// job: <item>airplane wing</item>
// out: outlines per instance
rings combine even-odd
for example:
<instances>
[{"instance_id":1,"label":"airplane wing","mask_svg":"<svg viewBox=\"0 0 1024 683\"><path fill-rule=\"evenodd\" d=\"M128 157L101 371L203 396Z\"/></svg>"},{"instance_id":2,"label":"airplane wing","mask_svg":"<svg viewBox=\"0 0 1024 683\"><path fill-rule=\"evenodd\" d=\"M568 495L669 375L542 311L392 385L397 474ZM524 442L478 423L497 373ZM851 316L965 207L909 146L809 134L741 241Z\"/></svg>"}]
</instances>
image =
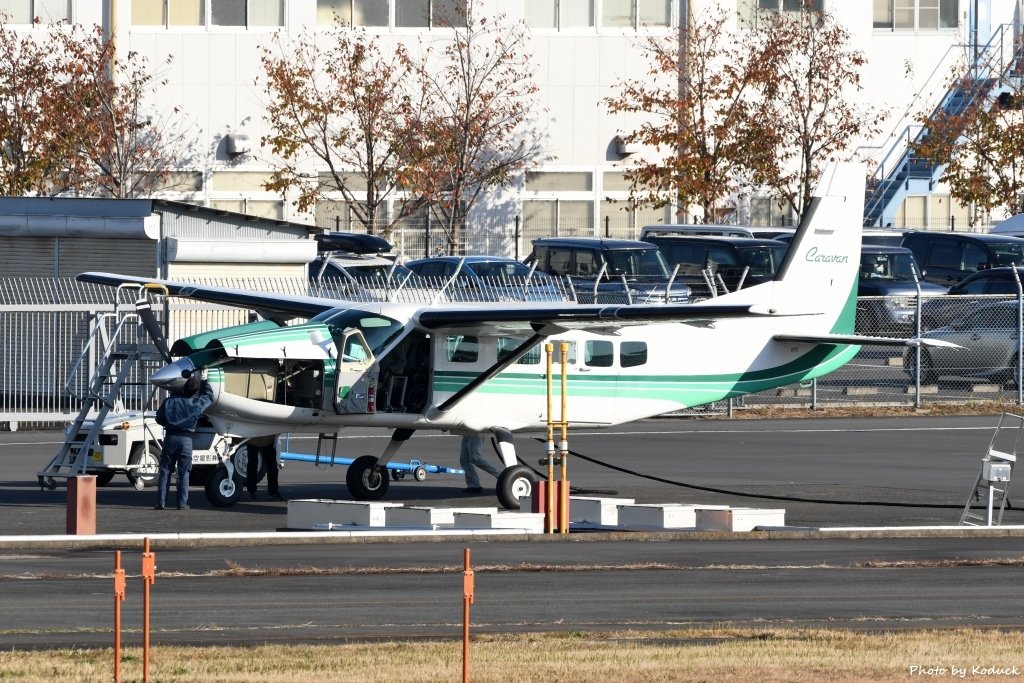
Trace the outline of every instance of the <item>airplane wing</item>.
<instances>
[{"instance_id":1,"label":"airplane wing","mask_svg":"<svg viewBox=\"0 0 1024 683\"><path fill-rule=\"evenodd\" d=\"M312 296L301 296L218 287L197 285L158 279L97 272L88 272L78 275L76 280L115 287L125 283L131 283L140 285L153 283L165 286L171 295L254 310L258 311L269 319L285 320L298 317L308 318L338 307L338 301Z\"/></svg>"},{"instance_id":2,"label":"airplane wing","mask_svg":"<svg viewBox=\"0 0 1024 683\"><path fill-rule=\"evenodd\" d=\"M423 309L415 317L417 324L426 329L453 329L472 330L487 334L527 334L543 331L547 335L569 330L582 330L601 333L624 327L664 322L679 322L697 324L711 324L717 319L768 315L772 312L753 305L649 305L528 304L524 305L495 304L485 307L452 307Z\"/></svg>"},{"instance_id":3,"label":"airplane wing","mask_svg":"<svg viewBox=\"0 0 1024 683\"><path fill-rule=\"evenodd\" d=\"M964 348L956 344L942 340L919 337L906 339L885 337L850 335L820 335L816 336L779 334L772 337L776 341L818 344L829 343L833 344L856 345L904 346L915 347L931 347Z\"/></svg>"}]
</instances>

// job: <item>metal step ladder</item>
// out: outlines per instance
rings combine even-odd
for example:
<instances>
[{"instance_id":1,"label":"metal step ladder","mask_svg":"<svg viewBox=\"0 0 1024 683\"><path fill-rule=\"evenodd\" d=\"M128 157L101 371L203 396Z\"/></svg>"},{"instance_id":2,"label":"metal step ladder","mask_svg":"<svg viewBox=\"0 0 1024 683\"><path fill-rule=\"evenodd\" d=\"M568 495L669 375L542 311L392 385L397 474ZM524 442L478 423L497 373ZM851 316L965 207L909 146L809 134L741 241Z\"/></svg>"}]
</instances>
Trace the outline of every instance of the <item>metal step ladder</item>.
<instances>
[{"instance_id":1,"label":"metal step ladder","mask_svg":"<svg viewBox=\"0 0 1024 683\"><path fill-rule=\"evenodd\" d=\"M146 366L156 363L165 364L170 361L165 338L152 311L150 292L158 290L166 296L167 290L161 285L141 285L126 282L115 290L113 312L98 315L85 345L69 376L64 388L66 394L80 401L80 411L65 432L65 442L47 466L37 473L40 488L56 489L56 479L87 474L90 457L108 414L125 410L121 394L135 369L140 377L147 377ZM98 353L99 357L83 393L75 388L76 379ZM124 293L138 290L131 309L122 304ZM144 342L148 334L152 343ZM152 399L153 388L147 398Z\"/></svg>"},{"instance_id":2,"label":"metal step ladder","mask_svg":"<svg viewBox=\"0 0 1024 683\"><path fill-rule=\"evenodd\" d=\"M969 495L959 522L960 526L1000 526L1005 508L1009 503L1008 492L1013 469L1024 434L1024 416L1003 412L996 427L985 455L973 489ZM1005 443L1009 442L1009 450L997 450L997 445L1005 449ZM1015 430L1007 434L1002 434L1002 430ZM978 510L973 509L975 505L979 506Z\"/></svg>"}]
</instances>

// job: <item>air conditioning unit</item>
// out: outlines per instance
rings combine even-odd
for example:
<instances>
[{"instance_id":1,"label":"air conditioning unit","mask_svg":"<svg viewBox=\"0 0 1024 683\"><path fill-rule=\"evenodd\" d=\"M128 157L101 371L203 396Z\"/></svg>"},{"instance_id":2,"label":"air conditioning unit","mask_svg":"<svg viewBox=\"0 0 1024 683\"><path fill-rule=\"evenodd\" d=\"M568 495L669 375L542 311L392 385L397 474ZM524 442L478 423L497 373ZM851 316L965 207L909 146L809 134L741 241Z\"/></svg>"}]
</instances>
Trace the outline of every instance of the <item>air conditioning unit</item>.
<instances>
[{"instance_id":1,"label":"air conditioning unit","mask_svg":"<svg viewBox=\"0 0 1024 683\"><path fill-rule=\"evenodd\" d=\"M248 135L236 133L230 133L225 136L226 144L226 151L228 155L235 156L250 152L250 141Z\"/></svg>"}]
</instances>

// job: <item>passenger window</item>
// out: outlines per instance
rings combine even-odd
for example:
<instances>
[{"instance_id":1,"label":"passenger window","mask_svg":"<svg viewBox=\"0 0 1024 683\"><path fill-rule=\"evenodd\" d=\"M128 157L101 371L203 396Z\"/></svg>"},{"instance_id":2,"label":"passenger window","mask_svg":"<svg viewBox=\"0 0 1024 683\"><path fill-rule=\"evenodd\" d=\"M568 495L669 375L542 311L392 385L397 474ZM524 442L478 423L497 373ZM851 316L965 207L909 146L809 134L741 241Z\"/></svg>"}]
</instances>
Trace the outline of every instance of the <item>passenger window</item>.
<instances>
[{"instance_id":1,"label":"passenger window","mask_svg":"<svg viewBox=\"0 0 1024 683\"><path fill-rule=\"evenodd\" d=\"M552 340L553 348L553 363L562 363L561 350L561 340ZM568 342L568 364L576 364L577 360L576 353L576 342Z\"/></svg>"},{"instance_id":2,"label":"passenger window","mask_svg":"<svg viewBox=\"0 0 1024 683\"><path fill-rule=\"evenodd\" d=\"M589 341L585 342L584 363L586 366L597 367L610 367L613 363L613 344L609 341Z\"/></svg>"},{"instance_id":3,"label":"passenger window","mask_svg":"<svg viewBox=\"0 0 1024 683\"><path fill-rule=\"evenodd\" d=\"M447 337L446 344L446 356L448 361L454 363L473 363L477 361L479 354L479 347L478 338L474 336L466 336L459 335Z\"/></svg>"},{"instance_id":4,"label":"passenger window","mask_svg":"<svg viewBox=\"0 0 1024 683\"><path fill-rule=\"evenodd\" d=\"M647 360L647 346L646 342L622 342L620 352L620 361L623 368L633 367L646 364Z\"/></svg>"},{"instance_id":5,"label":"passenger window","mask_svg":"<svg viewBox=\"0 0 1024 683\"><path fill-rule=\"evenodd\" d=\"M600 269L600 262L593 251L586 250L576 251L576 275L583 277L594 277Z\"/></svg>"},{"instance_id":6,"label":"passenger window","mask_svg":"<svg viewBox=\"0 0 1024 683\"><path fill-rule=\"evenodd\" d=\"M970 271L981 270L989 266L989 260L986 252L974 244L965 244L963 252L963 262L962 269Z\"/></svg>"},{"instance_id":7,"label":"passenger window","mask_svg":"<svg viewBox=\"0 0 1024 683\"><path fill-rule=\"evenodd\" d=\"M499 337L497 341L497 360L500 362L504 360L525 340L521 338ZM534 365L540 362L541 355L539 343L532 347L522 356L514 364L525 365Z\"/></svg>"},{"instance_id":8,"label":"passenger window","mask_svg":"<svg viewBox=\"0 0 1024 683\"><path fill-rule=\"evenodd\" d=\"M717 266L733 267L737 264L737 260L735 254L729 250L718 247L713 247L709 249L708 258L708 267L713 269Z\"/></svg>"},{"instance_id":9,"label":"passenger window","mask_svg":"<svg viewBox=\"0 0 1024 683\"><path fill-rule=\"evenodd\" d=\"M958 245L942 242L933 244L932 248L928 256L928 266L933 267L946 268L959 270L961 268L960 251Z\"/></svg>"},{"instance_id":10,"label":"passenger window","mask_svg":"<svg viewBox=\"0 0 1024 683\"><path fill-rule=\"evenodd\" d=\"M570 273L571 254L570 250L553 248L549 250L548 271L551 274L560 276Z\"/></svg>"}]
</instances>

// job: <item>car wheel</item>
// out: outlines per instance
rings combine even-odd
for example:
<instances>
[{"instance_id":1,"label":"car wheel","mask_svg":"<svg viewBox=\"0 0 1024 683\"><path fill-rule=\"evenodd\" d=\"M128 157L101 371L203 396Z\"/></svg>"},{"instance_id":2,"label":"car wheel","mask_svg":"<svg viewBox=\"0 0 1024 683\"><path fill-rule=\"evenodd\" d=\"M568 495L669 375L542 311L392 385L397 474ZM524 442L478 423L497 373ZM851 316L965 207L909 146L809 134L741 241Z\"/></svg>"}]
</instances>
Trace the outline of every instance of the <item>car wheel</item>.
<instances>
[{"instance_id":1,"label":"car wheel","mask_svg":"<svg viewBox=\"0 0 1024 683\"><path fill-rule=\"evenodd\" d=\"M939 376L935 369L934 364L929 353L922 349L920 356L920 384L924 385L937 383ZM918 369L914 351L910 350L907 355L905 362L907 366L907 370L911 383L917 383Z\"/></svg>"}]
</instances>

